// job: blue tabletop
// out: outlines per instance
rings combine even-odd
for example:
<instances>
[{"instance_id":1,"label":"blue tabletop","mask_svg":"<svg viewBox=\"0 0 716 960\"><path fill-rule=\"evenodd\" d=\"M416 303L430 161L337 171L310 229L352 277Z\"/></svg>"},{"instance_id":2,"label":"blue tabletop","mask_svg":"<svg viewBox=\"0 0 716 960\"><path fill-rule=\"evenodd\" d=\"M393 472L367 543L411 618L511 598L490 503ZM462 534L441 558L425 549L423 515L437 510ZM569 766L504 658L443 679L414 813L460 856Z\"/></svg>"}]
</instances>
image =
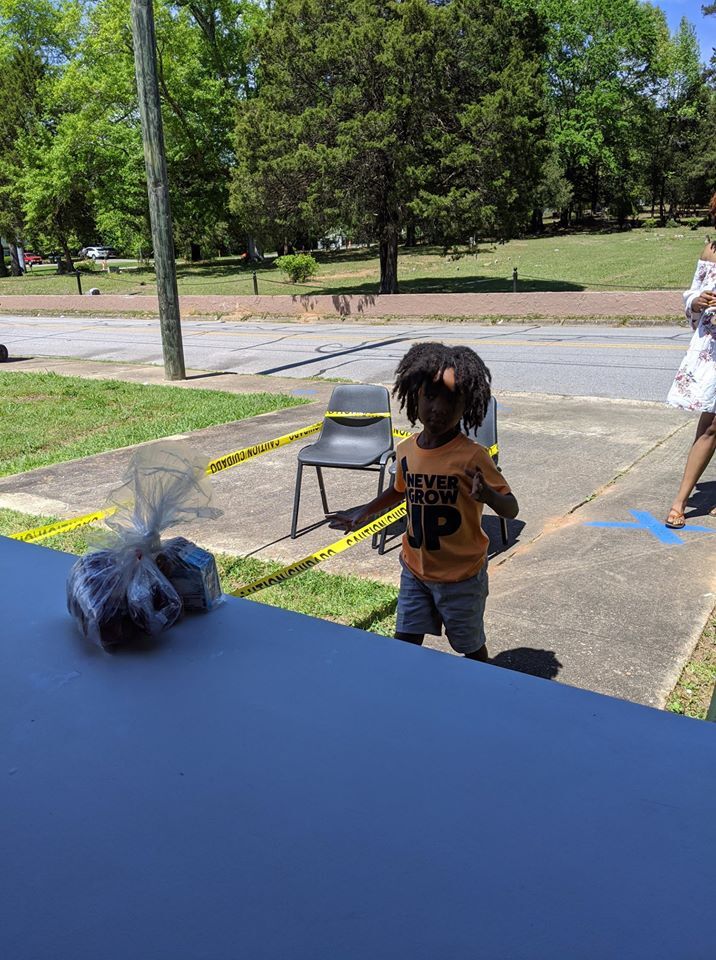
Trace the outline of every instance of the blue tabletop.
<instances>
[{"instance_id":1,"label":"blue tabletop","mask_svg":"<svg viewBox=\"0 0 716 960\"><path fill-rule=\"evenodd\" d=\"M242 600L231 600L211 614L187 618L151 645L110 655L83 643L65 609L65 581L72 557L0 538L3 627L0 645L0 956L9 960L325 960L612 960L710 960L715 954L713 919L716 900L716 727Z\"/></svg>"}]
</instances>

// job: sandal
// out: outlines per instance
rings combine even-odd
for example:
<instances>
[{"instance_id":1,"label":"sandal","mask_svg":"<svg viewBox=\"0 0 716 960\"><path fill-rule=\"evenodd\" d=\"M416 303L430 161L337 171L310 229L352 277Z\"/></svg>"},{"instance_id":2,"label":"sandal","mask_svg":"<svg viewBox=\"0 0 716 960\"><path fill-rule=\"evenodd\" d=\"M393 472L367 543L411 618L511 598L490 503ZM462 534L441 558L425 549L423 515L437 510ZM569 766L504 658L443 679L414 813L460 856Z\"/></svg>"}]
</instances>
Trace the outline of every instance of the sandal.
<instances>
[{"instance_id":1,"label":"sandal","mask_svg":"<svg viewBox=\"0 0 716 960\"><path fill-rule=\"evenodd\" d=\"M683 529L686 525L684 514L672 509L670 510L664 523L665 527L676 530ZM673 520L669 519L673 517Z\"/></svg>"}]
</instances>

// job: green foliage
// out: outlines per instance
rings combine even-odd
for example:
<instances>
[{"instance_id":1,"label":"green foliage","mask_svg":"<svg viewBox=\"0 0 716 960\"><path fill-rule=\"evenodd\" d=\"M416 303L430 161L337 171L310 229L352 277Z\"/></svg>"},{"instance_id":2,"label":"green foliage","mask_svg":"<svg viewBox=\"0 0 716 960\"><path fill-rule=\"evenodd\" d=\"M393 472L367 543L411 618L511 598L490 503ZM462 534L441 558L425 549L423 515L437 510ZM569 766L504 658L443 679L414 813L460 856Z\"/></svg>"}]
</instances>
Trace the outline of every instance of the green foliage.
<instances>
[{"instance_id":1,"label":"green foliage","mask_svg":"<svg viewBox=\"0 0 716 960\"><path fill-rule=\"evenodd\" d=\"M257 44L257 96L239 103L232 208L246 227L257 228L265 238L322 234L341 223L358 236L379 241L381 265L380 293L396 292L398 242L402 226L413 222L425 232L451 239L475 233L509 236L523 223L543 155L541 50L544 36L538 19L497 0L457 0L442 6L423 0L277 0Z\"/></svg>"},{"instance_id":2,"label":"green foliage","mask_svg":"<svg viewBox=\"0 0 716 960\"><path fill-rule=\"evenodd\" d=\"M293 283L303 282L317 274L319 269L319 266L315 258L307 254L292 254L279 257L274 261L279 269L286 274Z\"/></svg>"},{"instance_id":3,"label":"green foliage","mask_svg":"<svg viewBox=\"0 0 716 960\"><path fill-rule=\"evenodd\" d=\"M4 425L0 441L0 476L27 471L38 466L61 462L165 436L169 436L212 425L252 417L268 411L294 406L306 401L278 394L231 394L208 390L189 390L173 387L136 385L112 380L94 381L48 374L0 373L0 421Z\"/></svg>"},{"instance_id":4,"label":"green foliage","mask_svg":"<svg viewBox=\"0 0 716 960\"><path fill-rule=\"evenodd\" d=\"M660 221L656 218L650 217L643 220L642 223L643 228L648 229L652 229L657 227L660 225Z\"/></svg>"},{"instance_id":5,"label":"green foliage","mask_svg":"<svg viewBox=\"0 0 716 960\"><path fill-rule=\"evenodd\" d=\"M542 210L561 210L563 224L604 209L624 224L641 206L664 221L700 209L716 187L716 95L712 76L704 71L694 29L685 19L672 35L658 6L632 0L258 0L155 0L160 88L177 253L185 254L197 243L202 258L245 249L249 232L269 245L289 238L300 243L340 228L357 240L379 241L381 255L381 292L396 291L398 242L405 233L449 246L470 237L504 239L541 224ZM31 248L71 252L88 243L105 242L132 256L146 256L151 250L143 152L137 105L128 0L0 0L0 235Z\"/></svg>"},{"instance_id":6,"label":"green foliage","mask_svg":"<svg viewBox=\"0 0 716 960\"><path fill-rule=\"evenodd\" d=\"M71 250L91 242L107 242L130 254L140 255L151 249L142 141L138 115L128 0L101 0L86 5L82 0L0 0L0 27L6 40L0 44L0 232L9 237L24 238L35 246ZM247 45L252 23L264 17L261 4L247 0L203 0L199 4L157 0L155 7L160 88L177 251L182 253L193 243L204 244L208 252L244 245L244 239L228 210L228 177L233 162L232 114L237 98L246 95L250 63Z\"/></svg>"}]
</instances>

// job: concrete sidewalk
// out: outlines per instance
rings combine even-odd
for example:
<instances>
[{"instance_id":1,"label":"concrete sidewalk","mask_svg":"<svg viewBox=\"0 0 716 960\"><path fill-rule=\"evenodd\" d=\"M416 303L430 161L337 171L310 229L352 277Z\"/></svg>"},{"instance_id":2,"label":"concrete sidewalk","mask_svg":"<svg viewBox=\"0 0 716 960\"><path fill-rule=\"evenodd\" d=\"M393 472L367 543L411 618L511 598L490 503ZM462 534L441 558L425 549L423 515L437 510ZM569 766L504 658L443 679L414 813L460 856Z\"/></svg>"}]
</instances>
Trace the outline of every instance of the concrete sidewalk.
<instances>
[{"instance_id":1,"label":"concrete sidewalk","mask_svg":"<svg viewBox=\"0 0 716 960\"><path fill-rule=\"evenodd\" d=\"M611 291L583 290L559 292L477 293L455 294L451 293L382 295L368 294L242 296L202 295L183 295L179 297L182 317L221 316L236 319L255 317L289 318L294 317L342 317L358 319L381 318L468 318L484 316L554 319L584 317L594 322L606 317L674 318L683 314L682 292L673 290L639 291ZM41 314L46 312L74 314L126 315L138 313L147 316L158 316L157 295L103 294L98 296L76 295L0 295L0 312Z\"/></svg>"},{"instance_id":2,"label":"concrete sidewalk","mask_svg":"<svg viewBox=\"0 0 716 960\"><path fill-rule=\"evenodd\" d=\"M716 503L716 483L708 472L695 499L696 514L683 534L669 534L661 523L676 486L693 436L694 418L658 404L556 397L499 394L500 462L522 505L519 519L511 523L511 544L503 551L496 519L488 515L485 524L494 545L487 624L490 651L497 662L598 691L657 706L662 706L716 601L716 518L707 513ZM226 511L220 521L199 523L188 533L209 549L286 561L297 560L341 536L322 525L293 541L288 538L298 444L272 452L213 478L217 505ZM118 484L132 451L122 450L0 479L0 507L71 517L101 507L108 492ZM230 390L280 389L317 400L309 405L194 432L187 440L208 459L284 433L320 418L333 385L323 382L225 375L205 377L198 373L186 384ZM364 542L321 566L326 572L356 574L397 583L399 570L396 544L382 558ZM350 506L370 498L375 488L375 475L340 470L326 473L330 506ZM34 361L37 369L153 383L157 370L140 366ZM300 523L320 521L321 509L315 477L306 471ZM435 639L430 645L447 650L444 640Z\"/></svg>"}]
</instances>

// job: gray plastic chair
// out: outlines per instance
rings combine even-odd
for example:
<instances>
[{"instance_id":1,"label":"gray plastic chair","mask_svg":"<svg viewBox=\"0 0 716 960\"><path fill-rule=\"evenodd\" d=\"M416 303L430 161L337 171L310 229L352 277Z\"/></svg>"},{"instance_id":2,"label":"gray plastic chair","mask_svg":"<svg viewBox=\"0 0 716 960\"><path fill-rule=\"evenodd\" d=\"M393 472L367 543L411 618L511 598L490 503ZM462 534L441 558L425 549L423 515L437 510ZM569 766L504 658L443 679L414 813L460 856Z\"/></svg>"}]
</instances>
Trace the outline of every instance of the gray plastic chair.
<instances>
[{"instance_id":1,"label":"gray plastic chair","mask_svg":"<svg viewBox=\"0 0 716 960\"><path fill-rule=\"evenodd\" d=\"M390 411L389 391L382 385L340 385L333 390L329 404L329 412L388 414L374 417L339 416L325 417L318 441L299 450L290 538L296 538L302 482L303 466L315 466L324 513L329 513L322 468L330 468L377 471L379 475L377 494L382 492L388 463L395 458Z\"/></svg>"},{"instance_id":2,"label":"gray plastic chair","mask_svg":"<svg viewBox=\"0 0 716 960\"><path fill-rule=\"evenodd\" d=\"M485 418L479 428L468 431L466 436L490 450L494 448L491 456L498 470L499 455L496 412L497 404L494 396L492 395ZM506 546L509 540L507 518L499 517L502 542ZM380 555L384 554L387 529L383 529L378 536L378 551ZM394 483L395 471L395 463L390 466L390 483ZM405 521L398 521L404 524Z\"/></svg>"}]
</instances>

